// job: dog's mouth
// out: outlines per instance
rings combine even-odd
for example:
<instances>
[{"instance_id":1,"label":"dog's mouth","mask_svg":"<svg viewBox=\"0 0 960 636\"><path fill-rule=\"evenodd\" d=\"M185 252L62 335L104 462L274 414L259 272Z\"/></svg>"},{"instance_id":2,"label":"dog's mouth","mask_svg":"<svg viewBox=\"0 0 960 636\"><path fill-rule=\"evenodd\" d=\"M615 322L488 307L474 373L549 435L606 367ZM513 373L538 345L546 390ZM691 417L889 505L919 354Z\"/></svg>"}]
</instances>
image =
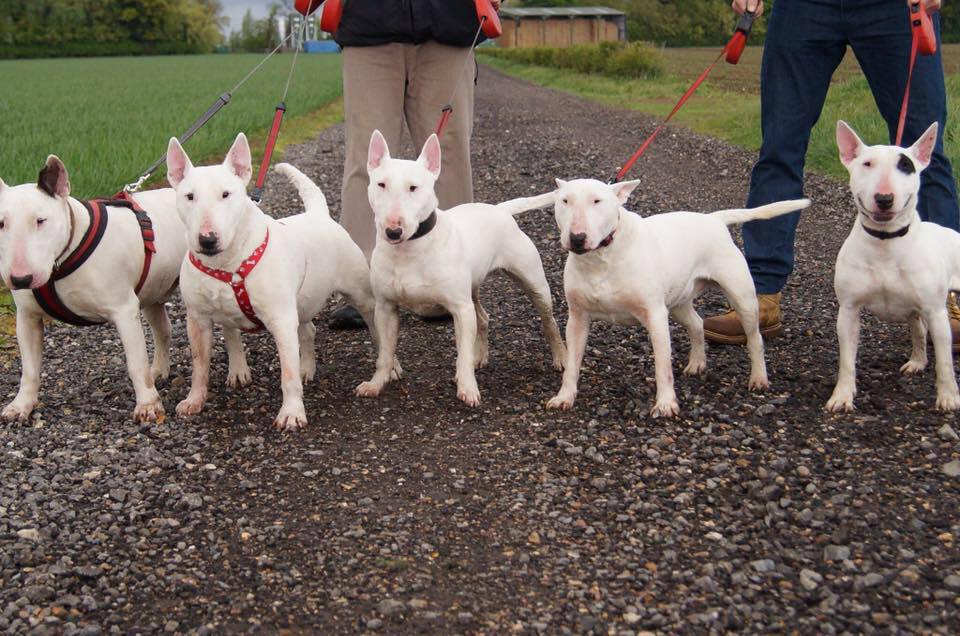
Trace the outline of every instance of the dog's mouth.
<instances>
[{"instance_id":1,"label":"dog's mouth","mask_svg":"<svg viewBox=\"0 0 960 636\"><path fill-rule=\"evenodd\" d=\"M859 194L857 195L856 200L860 212L876 223L887 223L891 221L903 211L909 208L913 199L913 195L910 195L906 201L905 205L898 209L891 208L889 209L871 209L865 205Z\"/></svg>"},{"instance_id":2,"label":"dog's mouth","mask_svg":"<svg viewBox=\"0 0 960 636\"><path fill-rule=\"evenodd\" d=\"M199 253L206 256L215 256L221 253L223 249L217 248L200 248Z\"/></svg>"},{"instance_id":3,"label":"dog's mouth","mask_svg":"<svg viewBox=\"0 0 960 636\"><path fill-rule=\"evenodd\" d=\"M591 251L591 250L584 246L575 246L571 245L568 250L573 253L578 255L582 255L587 253Z\"/></svg>"}]
</instances>

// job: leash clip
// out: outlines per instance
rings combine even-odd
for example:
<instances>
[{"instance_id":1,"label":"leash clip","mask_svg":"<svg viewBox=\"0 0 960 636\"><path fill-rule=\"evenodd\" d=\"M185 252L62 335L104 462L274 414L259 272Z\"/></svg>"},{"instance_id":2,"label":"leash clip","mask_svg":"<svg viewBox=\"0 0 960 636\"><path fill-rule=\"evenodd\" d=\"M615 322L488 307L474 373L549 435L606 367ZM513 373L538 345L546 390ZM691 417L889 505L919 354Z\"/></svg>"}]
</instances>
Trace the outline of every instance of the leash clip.
<instances>
[{"instance_id":1,"label":"leash clip","mask_svg":"<svg viewBox=\"0 0 960 636\"><path fill-rule=\"evenodd\" d=\"M137 181L128 184L123 187L123 192L130 194L132 194L140 190L143 184L149 177L151 173L145 173L139 177Z\"/></svg>"}]
</instances>

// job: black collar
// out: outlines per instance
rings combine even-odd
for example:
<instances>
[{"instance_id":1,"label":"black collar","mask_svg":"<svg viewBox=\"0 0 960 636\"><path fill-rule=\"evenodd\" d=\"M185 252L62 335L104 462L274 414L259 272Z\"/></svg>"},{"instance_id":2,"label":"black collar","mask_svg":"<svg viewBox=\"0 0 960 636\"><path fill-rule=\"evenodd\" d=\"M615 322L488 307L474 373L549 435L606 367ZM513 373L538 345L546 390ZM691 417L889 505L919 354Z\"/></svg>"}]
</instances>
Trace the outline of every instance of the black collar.
<instances>
[{"instance_id":1,"label":"black collar","mask_svg":"<svg viewBox=\"0 0 960 636\"><path fill-rule=\"evenodd\" d=\"M881 240L885 240L897 238L905 236L908 232L910 228L910 224L909 224L894 232L886 232L872 229L863 224L862 228L870 235Z\"/></svg>"},{"instance_id":2,"label":"black collar","mask_svg":"<svg viewBox=\"0 0 960 636\"><path fill-rule=\"evenodd\" d=\"M613 240L616 229L605 238L599 243L595 249L599 249L608 246Z\"/></svg>"},{"instance_id":3,"label":"black collar","mask_svg":"<svg viewBox=\"0 0 960 636\"><path fill-rule=\"evenodd\" d=\"M436 211L434 211L423 221L419 225L416 232L407 240L414 240L428 234L435 227L437 219Z\"/></svg>"}]
</instances>

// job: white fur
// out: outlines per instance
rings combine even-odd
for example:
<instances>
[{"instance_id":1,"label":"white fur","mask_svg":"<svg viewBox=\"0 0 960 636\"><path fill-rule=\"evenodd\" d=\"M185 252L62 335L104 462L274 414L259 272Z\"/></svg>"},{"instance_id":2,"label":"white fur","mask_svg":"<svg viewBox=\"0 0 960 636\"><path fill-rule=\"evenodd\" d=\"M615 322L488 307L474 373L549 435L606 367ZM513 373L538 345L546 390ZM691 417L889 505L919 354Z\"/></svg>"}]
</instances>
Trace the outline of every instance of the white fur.
<instances>
[{"instance_id":1,"label":"white fur","mask_svg":"<svg viewBox=\"0 0 960 636\"><path fill-rule=\"evenodd\" d=\"M855 367L862 307L886 321L909 322L912 336L912 356L900 369L905 374L920 373L927 365L926 342L928 329L933 343L936 361L937 409L951 411L960 409L960 395L953 369L951 328L945 300L949 290L960 288L960 234L933 223L921 221L916 209L921 171L928 166L937 135L937 123L932 124L920 139L908 149L888 145L866 146L848 125L840 120L836 129L841 160L850 172L850 187L858 213L852 230L838 254L835 275L835 289L839 302L837 329L839 345L839 368L837 384L826 406L829 411L851 411L856 392ZM908 233L902 237L882 240L868 234L863 227L891 233L909 225ZM905 155L914 164L914 172L908 175L896 167ZM892 196L891 208L885 211L877 205L876 194Z\"/></svg>"},{"instance_id":2,"label":"white fur","mask_svg":"<svg viewBox=\"0 0 960 636\"><path fill-rule=\"evenodd\" d=\"M277 221L267 216L245 194L252 171L250 152L245 136L240 133L222 165L194 168L175 138L170 141L167 160L169 180L176 190L177 209L183 219L190 251L208 267L233 272L263 241L269 227L269 245L245 283L255 312L276 341L280 361L283 402L274 424L282 430L296 430L306 425L302 383L313 379L316 366L313 318L321 311L331 293L338 291L348 296L372 328L374 302L370 289L368 265L362 253L343 228L330 218L323 193L304 175L290 164L279 164L275 169L287 176L298 189L307 212ZM228 386L249 384L251 377L239 331L255 326L242 314L231 286L206 274L184 258L180 273L181 292L187 309L188 332L193 360L192 384L188 396L177 406L177 415L199 414L206 400L214 323L223 326L229 361ZM215 248L204 251L200 243L201 234L217 241ZM402 372L394 360L391 371L398 376Z\"/></svg>"},{"instance_id":3,"label":"white fur","mask_svg":"<svg viewBox=\"0 0 960 636\"><path fill-rule=\"evenodd\" d=\"M744 258L730 236L727 226L752 220L770 218L807 207L809 200L779 202L750 210L738 209L705 214L676 212L642 218L623 207L638 181L608 185L590 178L567 182L557 179L556 212L561 244L570 251L564 271L564 283L569 312L566 334L568 353L561 389L548 403L546 408L567 410L573 406L590 323L594 318L621 325L642 324L648 331L653 346L657 391L652 416L673 416L680 412L674 389L668 315L687 328L692 346L685 374L700 374L707 368L702 320L693 307L693 299L711 282L722 288L744 324L751 364L749 388L758 389L768 387L762 341L758 326L758 308L754 287ZM597 247L613 232L613 240L606 247Z\"/></svg>"},{"instance_id":4,"label":"white fur","mask_svg":"<svg viewBox=\"0 0 960 636\"><path fill-rule=\"evenodd\" d=\"M391 365L399 332L399 305L422 314L437 314L439 306L453 314L457 345L456 378L458 397L472 407L481 401L473 369L488 362L487 315L479 301L478 289L491 271L503 270L519 282L536 307L557 368L561 368L566 351L552 312L552 300L537 248L519 228L512 215L551 203L552 194L509 201L496 206L478 203L464 204L448 210L439 210L434 185L440 173L440 145L435 134L428 139L417 161L392 159L383 136L376 130L372 136L368 155L369 199L375 215L376 245L371 258L371 281L376 300L376 322L383 340L374 377L356 388L359 396L377 396L391 377ZM408 239L435 210L437 214L436 227L429 233L412 241Z\"/></svg>"},{"instance_id":5,"label":"white fur","mask_svg":"<svg viewBox=\"0 0 960 636\"><path fill-rule=\"evenodd\" d=\"M140 193L134 198L148 213L154 225L156 250L148 277L138 297L134 291L144 265L144 248L136 216L126 208L110 209L107 228L101 242L89 259L75 272L56 283L57 293L68 308L81 316L114 324L119 332L136 396L135 421L155 421L164 411L154 380L169 375L170 323L163 303L173 289L186 248L183 237L183 226L175 212L174 195L171 188ZM72 252L89 226L89 217L82 204L71 196L68 173L59 158L50 155L40 176L48 179L48 192L31 183L12 187L0 184L0 276L12 291L17 308L17 336L20 347L22 372L18 395L1 413L4 420L25 420L37 405L41 373L44 311L37 304L31 291L47 283L53 271L55 260ZM149 362L140 317L141 307L154 335L154 363ZM31 277L29 288L14 289L13 278ZM74 228L72 238L70 232L71 216Z\"/></svg>"}]
</instances>

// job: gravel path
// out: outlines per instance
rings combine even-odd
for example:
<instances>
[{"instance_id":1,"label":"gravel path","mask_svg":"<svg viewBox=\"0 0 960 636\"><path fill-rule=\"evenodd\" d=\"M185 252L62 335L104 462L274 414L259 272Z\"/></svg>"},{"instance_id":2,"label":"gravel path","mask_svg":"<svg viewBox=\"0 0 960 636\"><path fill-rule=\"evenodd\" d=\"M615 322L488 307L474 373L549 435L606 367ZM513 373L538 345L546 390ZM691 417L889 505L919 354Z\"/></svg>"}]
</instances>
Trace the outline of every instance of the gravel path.
<instances>
[{"instance_id":1,"label":"gravel path","mask_svg":"<svg viewBox=\"0 0 960 636\"><path fill-rule=\"evenodd\" d=\"M40 415L27 425L0 428L0 631L73 632L437 633L840 632L960 631L960 479L941 468L960 456L954 417L934 413L933 373L902 379L896 371L910 350L906 328L864 323L857 413L838 417L822 413L836 370L832 262L853 220L843 184L812 176L807 193L816 201L800 225L798 270L785 294L786 334L766 350L773 388L762 395L745 391L749 363L741 348L712 348L706 378L677 377L682 416L669 422L646 416L653 395L652 353L643 330L596 325L590 339L576 409L566 414L545 413L543 405L559 386L531 306L507 278L495 277L482 292L490 318L491 364L477 374L484 401L476 410L460 405L451 382L455 356L452 326L403 317L399 354L407 376L377 400L355 399L351 389L374 370L367 333L318 332L319 378L305 390L310 426L300 434L280 435L269 426L280 400L275 348L268 336L246 337L255 383L240 391L225 389L226 355L218 342L208 410L198 418L140 426L127 419L134 400L115 330L54 327L47 331ZM475 158L478 199L493 202L550 188L553 177L608 176L654 123L641 114L611 110L482 69L478 93ZM679 129L663 135L634 173L642 182L630 205L643 214L675 209L709 211L743 202L752 155ZM343 130L334 128L285 155L321 185L337 210ZM540 248L563 323L562 260L551 213L533 211L519 220ZM187 391L190 363L180 301L174 303L174 377L160 388L169 414ZM277 215L296 211L296 196L276 180L264 206ZM675 370L683 367L688 347L681 329L674 329ZM1 373L6 394L16 391L19 365L15 360ZM709 295L698 306L703 313L722 308L722 297Z\"/></svg>"}]
</instances>

